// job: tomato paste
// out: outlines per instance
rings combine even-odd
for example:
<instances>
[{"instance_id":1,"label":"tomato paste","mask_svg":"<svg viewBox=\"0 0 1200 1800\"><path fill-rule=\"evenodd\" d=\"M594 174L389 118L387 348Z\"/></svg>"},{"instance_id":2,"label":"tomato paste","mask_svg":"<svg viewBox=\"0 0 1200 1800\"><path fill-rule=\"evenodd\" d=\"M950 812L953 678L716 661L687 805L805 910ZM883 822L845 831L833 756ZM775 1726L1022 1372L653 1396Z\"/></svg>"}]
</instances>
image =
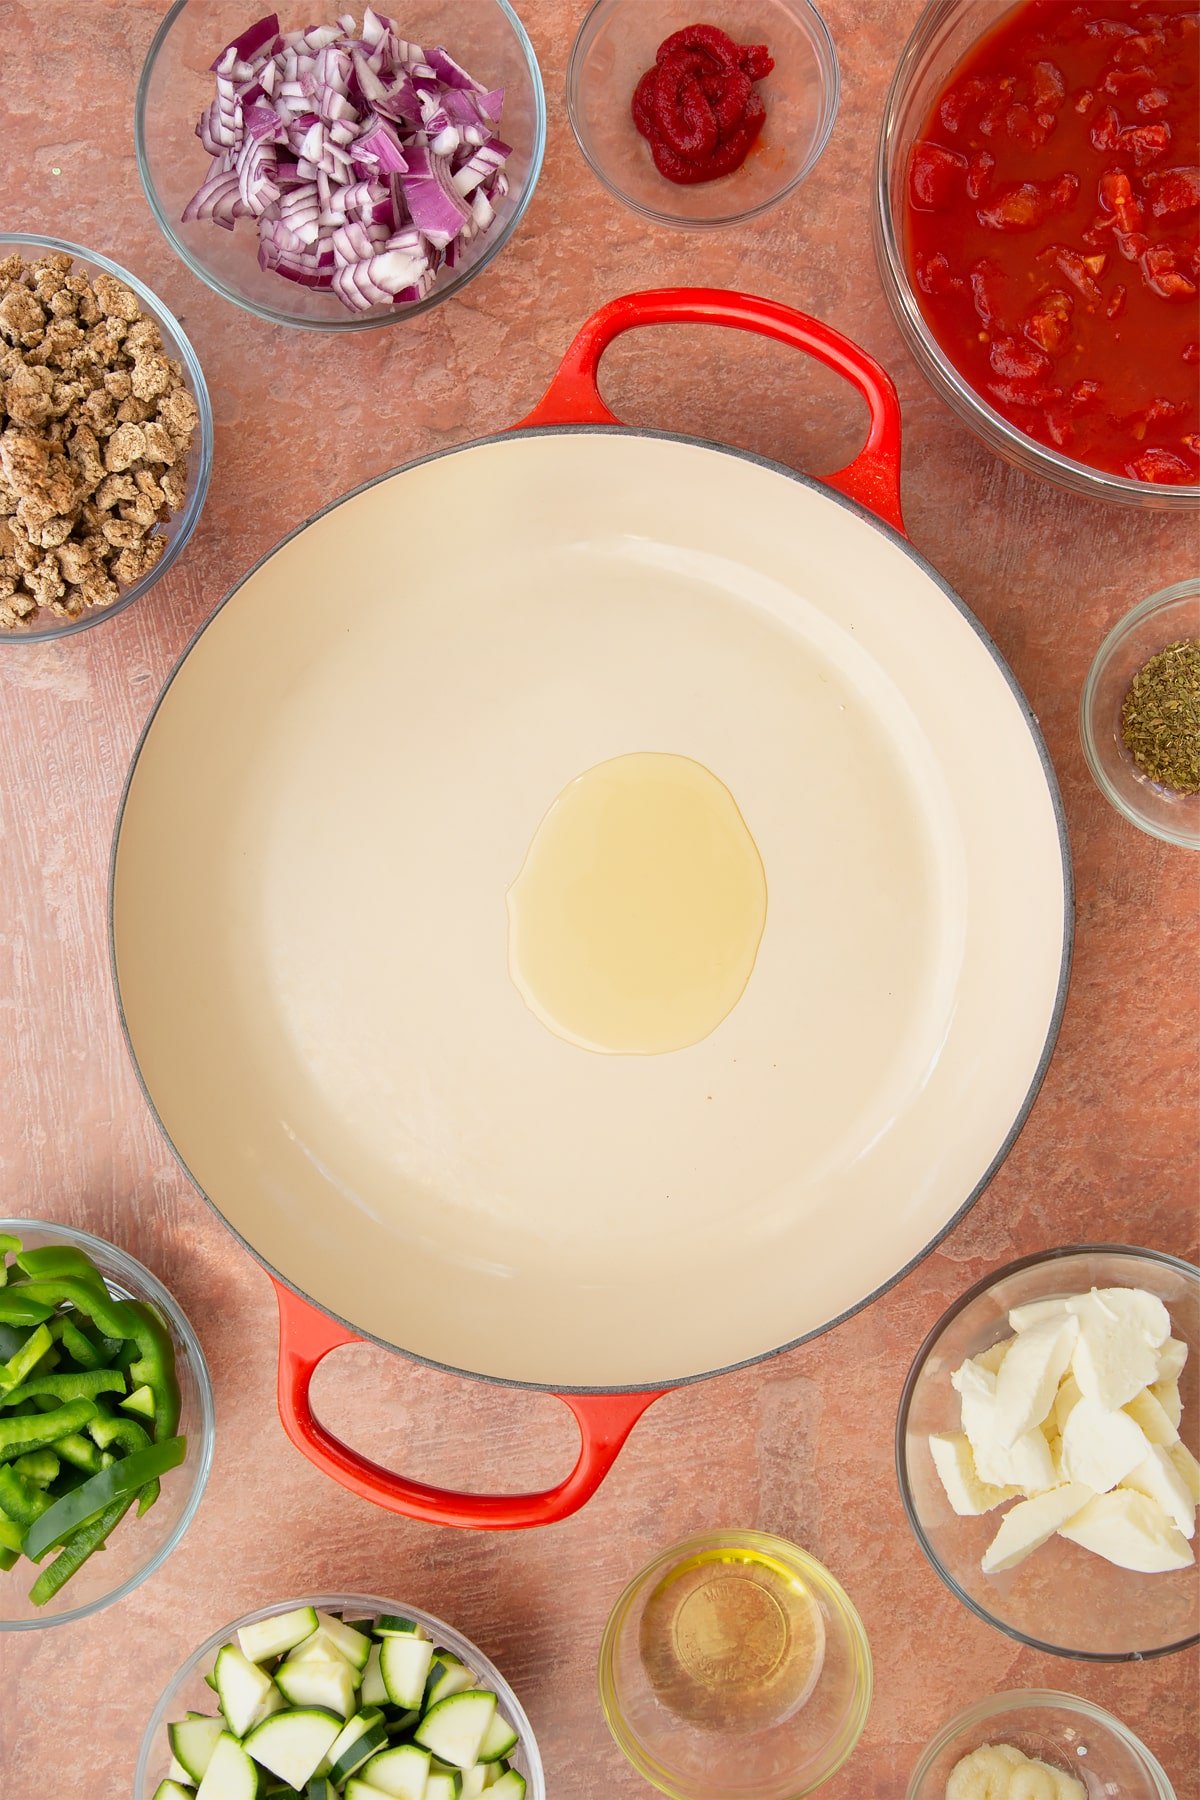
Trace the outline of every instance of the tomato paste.
<instances>
[{"instance_id":1,"label":"tomato paste","mask_svg":"<svg viewBox=\"0 0 1200 1800\"><path fill-rule=\"evenodd\" d=\"M765 45L740 46L713 25L695 24L673 34L659 45L654 66L643 75L633 95L632 112L637 129L648 140L657 169L669 180L682 185L711 181L739 169L760 135L767 114L764 102L752 85L772 72L774 61Z\"/></svg>"},{"instance_id":2,"label":"tomato paste","mask_svg":"<svg viewBox=\"0 0 1200 1800\"><path fill-rule=\"evenodd\" d=\"M925 319L951 362L994 409L1028 435L1090 466L1149 482L1187 484L1200 480L1200 23L1193 0L1026 0L962 60L930 114L908 165L907 243L911 269Z\"/></svg>"}]
</instances>

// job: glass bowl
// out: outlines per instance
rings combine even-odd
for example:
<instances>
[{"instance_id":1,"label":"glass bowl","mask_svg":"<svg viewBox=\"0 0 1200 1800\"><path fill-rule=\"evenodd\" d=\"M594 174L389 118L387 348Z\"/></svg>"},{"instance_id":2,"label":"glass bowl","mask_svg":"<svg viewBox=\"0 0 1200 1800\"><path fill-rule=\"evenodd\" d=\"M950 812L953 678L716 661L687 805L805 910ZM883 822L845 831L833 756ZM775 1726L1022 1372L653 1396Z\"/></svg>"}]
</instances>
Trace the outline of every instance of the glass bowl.
<instances>
[{"instance_id":1,"label":"glass bowl","mask_svg":"<svg viewBox=\"0 0 1200 1800\"><path fill-rule=\"evenodd\" d=\"M906 179L911 150L935 101L963 56L1012 6L1012 0L929 0L902 52L884 104L876 152L873 230L876 257L886 297L910 352L936 393L988 448L1016 466L1079 495L1154 509L1195 509L1200 503L1200 487L1151 483L1092 468L1032 439L994 410L953 366L925 321L909 271L904 234Z\"/></svg>"},{"instance_id":2,"label":"glass bowl","mask_svg":"<svg viewBox=\"0 0 1200 1800\"><path fill-rule=\"evenodd\" d=\"M507 1760L526 1778L526 1800L546 1800L544 1769L530 1722L517 1696L496 1667L470 1640L441 1620L405 1602L358 1594L338 1595L323 1594L286 1599L250 1612L210 1636L184 1663L168 1683L156 1705L141 1742L133 1786L134 1800L151 1800L158 1784L166 1775L172 1757L165 1727L191 1710L215 1716L217 1705L215 1696L204 1680L218 1651L241 1627L305 1606L362 1618L395 1613L421 1623L438 1646L450 1650L477 1673L481 1684L498 1695L499 1705L519 1734L518 1744Z\"/></svg>"},{"instance_id":3,"label":"glass bowl","mask_svg":"<svg viewBox=\"0 0 1200 1800\"><path fill-rule=\"evenodd\" d=\"M175 0L153 39L141 76L135 103L135 150L143 187L155 217L169 243L194 275L226 299L269 322L321 331L360 331L411 319L457 293L496 258L512 236L531 199L542 164L546 133L545 99L539 67L525 28L507 0L459 0L449 9L439 0L407 0L400 22L407 41L443 45L466 69L506 91L501 130L514 151L505 169L511 184L491 229L471 242L452 271L444 271L423 300L352 314L333 293L309 290L258 267L258 239L251 220L240 220L232 233L203 220L183 224L181 216L210 163L195 134L196 121L216 92L210 66L216 56L256 15L243 0ZM275 6L283 30L312 25L317 18L335 20L340 9L331 1L323 10L297 0ZM362 3L352 9L361 21ZM379 7L386 17L397 9Z\"/></svg>"},{"instance_id":4,"label":"glass bowl","mask_svg":"<svg viewBox=\"0 0 1200 1800\"><path fill-rule=\"evenodd\" d=\"M1099 789L1119 813L1150 835L1192 849L1200 849L1200 794L1184 794L1154 782L1137 766L1126 747L1121 732L1121 709L1133 675L1156 653L1183 638L1200 638L1200 578L1171 585L1139 603L1106 635L1092 663L1081 697L1080 730L1086 760Z\"/></svg>"},{"instance_id":5,"label":"glass bowl","mask_svg":"<svg viewBox=\"0 0 1200 1800\"><path fill-rule=\"evenodd\" d=\"M831 1777L850 1757L864 1728L872 1697L872 1660L864 1628L853 1604L831 1573L803 1549L774 1536L752 1531L706 1533L662 1551L625 1589L607 1622L600 1651L599 1686L604 1716L619 1747L644 1779L675 1800L799 1800Z\"/></svg>"},{"instance_id":6,"label":"glass bowl","mask_svg":"<svg viewBox=\"0 0 1200 1800\"><path fill-rule=\"evenodd\" d=\"M838 109L840 78L835 46L823 18L807 0L717 0L699 9L703 21L718 26L740 43L767 43L777 66L758 87L768 112L761 137L740 169L713 182L679 187L658 174L648 145L635 128L630 110L634 89L666 37L697 20L697 7L686 0L596 0L581 23L570 55L566 93L569 118L580 149L596 176L620 201L656 223L698 230L740 224L770 209L797 188L819 160L832 131Z\"/></svg>"},{"instance_id":7,"label":"glass bowl","mask_svg":"<svg viewBox=\"0 0 1200 1800\"><path fill-rule=\"evenodd\" d=\"M1053 1691L1013 1690L973 1704L948 1722L924 1751L909 1780L906 1800L945 1800L947 1779L957 1760L985 1744L1007 1743L1074 1776L1084 1787L1089 1800L1105 1800L1118 1795L1124 1800L1175 1800L1174 1788L1157 1760L1120 1721L1089 1701Z\"/></svg>"},{"instance_id":8,"label":"glass bowl","mask_svg":"<svg viewBox=\"0 0 1200 1800\"><path fill-rule=\"evenodd\" d=\"M47 1605L35 1608L27 1598L34 1579L31 1563L22 1558L8 1574L0 1574L0 1630L35 1630L82 1620L128 1595L161 1567L188 1529L202 1499L213 1457L215 1423L212 1389L204 1354L192 1327L174 1299L152 1273L123 1251L84 1231L31 1218L0 1219L0 1232L18 1236L26 1249L63 1244L78 1247L94 1261L114 1297L148 1302L165 1322L174 1344L181 1402L179 1431L189 1439L185 1463L163 1477L160 1498L144 1518L128 1515L114 1531L103 1554L93 1555Z\"/></svg>"},{"instance_id":9,"label":"glass bowl","mask_svg":"<svg viewBox=\"0 0 1200 1800\"><path fill-rule=\"evenodd\" d=\"M959 1299L935 1325L918 1352L901 1396L896 1433L896 1462L902 1500L917 1540L944 1583L980 1618L1032 1649L1091 1662L1137 1660L1186 1648L1200 1640L1200 1590L1196 1567L1151 1576L1119 1568L1057 1536L1009 1571L988 1577L979 1561L999 1524L999 1512L963 1518L952 1512L928 1451L929 1434L960 1430L959 1398L949 1376L964 1361L1011 1334L1006 1313L1016 1305L1113 1286L1141 1287L1157 1295L1169 1309L1173 1334L1187 1343L1190 1352L1180 1383L1183 1405L1181 1435L1194 1452L1200 1422L1197 1348L1200 1343L1200 1270L1172 1255L1121 1246L1082 1246L1030 1256L984 1278Z\"/></svg>"},{"instance_id":10,"label":"glass bowl","mask_svg":"<svg viewBox=\"0 0 1200 1800\"><path fill-rule=\"evenodd\" d=\"M189 478L184 504L159 531L167 545L157 564L109 605L89 608L76 619L63 619L40 607L27 624L0 629L0 643L30 643L62 638L111 619L144 595L168 570L185 547L199 519L207 495L213 460L213 421L209 394L198 357L178 322L153 292L124 268L100 254L59 239L19 233L0 233L0 260L15 252L30 262L51 251L70 254L79 272L93 279L101 273L115 277L134 291L144 314L157 323L167 355L181 361L187 386L199 410L199 423L189 455Z\"/></svg>"}]
</instances>

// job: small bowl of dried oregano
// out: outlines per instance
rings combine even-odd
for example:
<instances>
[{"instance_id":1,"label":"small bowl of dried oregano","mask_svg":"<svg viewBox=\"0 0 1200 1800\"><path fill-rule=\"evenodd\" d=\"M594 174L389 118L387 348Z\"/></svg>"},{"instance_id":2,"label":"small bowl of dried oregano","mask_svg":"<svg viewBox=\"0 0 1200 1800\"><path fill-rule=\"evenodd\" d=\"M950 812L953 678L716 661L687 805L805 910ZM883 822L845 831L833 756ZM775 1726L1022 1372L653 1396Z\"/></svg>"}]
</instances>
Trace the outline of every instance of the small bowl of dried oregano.
<instances>
[{"instance_id":1,"label":"small bowl of dried oregano","mask_svg":"<svg viewBox=\"0 0 1200 1800\"><path fill-rule=\"evenodd\" d=\"M105 257L55 239L0 233L0 642L29 642L67 635L112 616L145 593L182 551L202 511L212 464L213 424L207 388L195 353L177 322L144 284Z\"/></svg>"},{"instance_id":2,"label":"small bowl of dried oregano","mask_svg":"<svg viewBox=\"0 0 1200 1800\"><path fill-rule=\"evenodd\" d=\"M1080 731L1088 765L1102 793L1121 814L1150 835L1186 848L1200 849L1200 580L1190 579L1161 590L1134 607L1107 635L1094 658L1081 698Z\"/></svg>"}]
</instances>

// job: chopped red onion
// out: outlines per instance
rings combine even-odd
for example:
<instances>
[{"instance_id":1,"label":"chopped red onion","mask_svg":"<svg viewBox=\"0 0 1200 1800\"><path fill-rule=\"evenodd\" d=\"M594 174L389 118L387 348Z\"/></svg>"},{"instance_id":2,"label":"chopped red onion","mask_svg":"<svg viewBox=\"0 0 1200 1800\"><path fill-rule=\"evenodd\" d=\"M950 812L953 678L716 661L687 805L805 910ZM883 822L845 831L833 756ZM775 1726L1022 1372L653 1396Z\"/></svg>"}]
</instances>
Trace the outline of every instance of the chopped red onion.
<instances>
[{"instance_id":1,"label":"chopped red onion","mask_svg":"<svg viewBox=\"0 0 1200 1800\"><path fill-rule=\"evenodd\" d=\"M274 49L278 47L275 42L279 36L279 24L277 15L273 13L263 18L230 43L211 66L214 73L231 55L233 60L251 62L268 44Z\"/></svg>"},{"instance_id":2,"label":"chopped red onion","mask_svg":"<svg viewBox=\"0 0 1200 1800\"><path fill-rule=\"evenodd\" d=\"M375 162L383 174L406 174L409 166L394 126L384 119L377 119L369 131L359 135L356 145L356 159L368 159Z\"/></svg>"},{"instance_id":3,"label":"chopped red onion","mask_svg":"<svg viewBox=\"0 0 1200 1800\"><path fill-rule=\"evenodd\" d=\"M360 31L348 12L332 24L281 34L276 14L269 14L227 45L212 65L216 93L195 128L212 162L207 176L183 213L184 221L206 220L231 231L241 216L255 219L261 266L303 286L334 292L354 312L424 299L442 269L454 269L468 243L494 225L497 207L510 191L504 169L513 152L498 136L504 89L487 90L440 46L426 48L401 38L393 21L367 6Z\"/></svg>"}]
</instances>

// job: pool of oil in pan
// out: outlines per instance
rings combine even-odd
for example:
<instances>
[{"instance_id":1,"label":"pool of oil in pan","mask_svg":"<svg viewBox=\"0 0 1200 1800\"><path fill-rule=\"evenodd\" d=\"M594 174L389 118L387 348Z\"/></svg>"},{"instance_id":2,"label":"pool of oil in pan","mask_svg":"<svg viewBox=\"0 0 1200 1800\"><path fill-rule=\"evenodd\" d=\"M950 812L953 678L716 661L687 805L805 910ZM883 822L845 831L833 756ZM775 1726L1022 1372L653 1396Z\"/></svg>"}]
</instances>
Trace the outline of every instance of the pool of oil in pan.
<instances>
[{"instance_id":1,"label":"pool of oil in pan","mask_svg":"<svg viewBox=\"0 0 1200 1800\"><path fill-rule=\"evenodd\" d=\"M508 894L510 975L528 1006L548 1029L580 1048L610 1054L660 1054L685 1048L706 1038L738 1003L752 973L766 919L768 883L756 844L731 792L710 770L689 757L661 752L635 752L596 764L567 785L546 812Z\"/></svg>"}]
</instances>

